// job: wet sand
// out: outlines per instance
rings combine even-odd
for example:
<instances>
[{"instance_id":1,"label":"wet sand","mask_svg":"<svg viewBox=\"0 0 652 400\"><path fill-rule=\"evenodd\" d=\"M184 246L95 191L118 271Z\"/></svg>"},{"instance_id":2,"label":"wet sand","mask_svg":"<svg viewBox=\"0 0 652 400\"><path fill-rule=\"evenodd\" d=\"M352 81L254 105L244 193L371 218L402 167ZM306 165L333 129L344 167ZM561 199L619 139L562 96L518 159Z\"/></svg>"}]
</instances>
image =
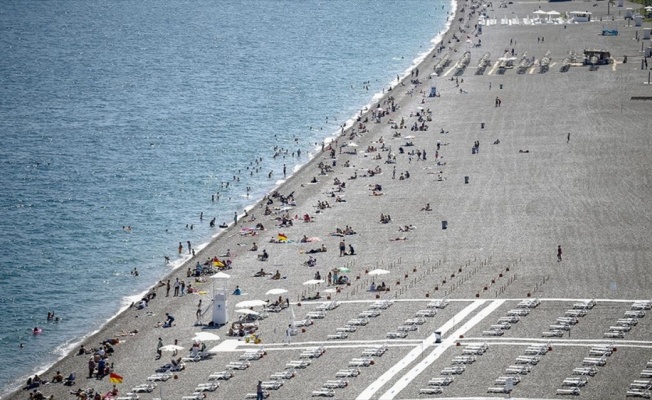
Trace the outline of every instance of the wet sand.
<instances>
[{"instance_id":1,"label":"wet sand","mask_svg":"<svg viewBox=\"0 0 652 400\"><path fill-rule=\"evenodd\" d=\"M514 398L553 398L563 379L588 356L588 345L603 341L603 334L637 299L650 298L651 212L649 102L631 99L649 94L646 71L641 70L641 43L633 38L643 32L618 16L624 9L611 7L617 19L604 25L619 27L619 37L601 37L602 22L582 24L500 25L503 16L524 18L538 8L562 12L586 9L606 19L606 2L520 3L488 11L499 23L484 27L481 36L473 33L478 13L463 21L464 34L455 23L442 42L448 48L418 66L421 85L410 85L410 76L390 92L399 108L378 122L367 121L368 132L354 138L356 154L346 154L351 147L336 150L336 166L326 175L319 175L318 163L334 164L327 151L320 155L278 189L283 195L293 192L298 205L289 211L291 217L311 214L315 221L278 229L270 216L263 216L264 203L254 206L255 222L241 221L172 275L185 277L187 267L228 250L234 255L228 292L238 284L247 295L229 297L230 319L235 321L234 304L243 300L277 298L264 293L271 288L286 288L298 319L320 303L300 302L301 296L324 292L328 285L302 286L318 270L324 277L332 267L350 267L351 284L330 295L342 305L292 339L292 346L281 346L289 313L273 314L260 322L259 333L268 355L206 395L208 399L241 398L255 391L257 379L266 380L309 346L326 345L328 351L269 398L305 399L372 343L385 343L390 349L344 389L336 389L336 398L425 398L418 391L460 352L456 341L491 341L490 350L438 397L480 396L503 397L485 392L522 351L520 343L548 342L540 334L579 299L600 299L569 337L552 338L554 348L513 391ZM226 327L215 329L194 326L197 302L211 303L209 294L167 298L163 287L146 310L128 309L86 342L88 348L123 331L139 330L137 335L124 337L110 360L125 382L118 387L124 394L172 357L170 353L155 361L157 338L189 348L194 333L204 329L219 335L223 340L206 343L210 347L224 343L211 359L186 365L186 370L139 398L181 398L252 346L229 340ZM651 323L645 318L624 338L615 341L623 346L581 392L587 398L621 398L652 356ZM486 338L481 335L522 298L539 297L543 303L502 338ZM451 304L404 339L389 341L384 337L434 298L451 298ZM112 386L107 380L86 379L88 356L68 356L43 375L49 379L57 369L63 374L78 373L74 389L92 387L105 394ZM343 341L326 338L378 298L396 301L393 306ZM574 66L560 73L561 61L571 49L581 56L584 47L609 49L616 63L590 71L586 66ZM553 62L544 74L536 66L519 75L514 68L499 74L497 59L513 47L518 59L525 53L540 60L548 50ZM349 225L358 233L343 238L356 249L356 255L339 257L338 244L342 238L328 234ZM364 272L377 268L387 269L391 273L374 279L391 287L388 293L367 292L373 279ZM433 110L427 131L410 131L419 107ZM61 384L50 384L39 389L46 396L73 398ZM308 258L305 251L324 244L329 251L315 254L317 266L312 269L301 264ZM452 61L441 76L429 76L441 56L450 51ZM471 51L471 64L455 79L454 65L466 50ZM252 227L260 221L267 229L254 238L239 235L240 227ZM443 355L433 355L438 346L427 341L437 329L444 333ZM329 195L335 178L346 182L341 203ZM251 276L262 267L269 273L278 269L286 278L279 281ZM155 327L167 311L176 317L176 326L166 329ZM267 262L257 261L257 252L248 251L254 241L271 255ZM476 75L478 59L490 51L491 63L482 75ZM408 129L392 129L387 120L405 118ZM428 152L423 162L406 154L417 149ZM368 146L381 147L380 138L392 151L365 152ZM268 243L280 233L287 235L292 243ZM467 16L471 3L461 2L457 17ZM323 239L316 243L298 243L304 235ZM483 46L471 48L465 41L468 33L475 44L480 38ZM441 97L425 97L431 86L436 86ZM317 212L317 201L328 201L332 207ZM390 224L379 223L380 213L392 215ZM365 178L367 170L380 167L383 173ZM389 152L396 153L397 164L385 164ZM382 196L371 196L374 185L382 185ZM392 393L402 379L413 383ZM563 248L563 262L557 262L557 245ZM404 358L414 349L421 351L416 359ZM430 354L435 359L414 373ZM398 232L404 225L415 225L414 231ZM28 398L24 390L7 398ZM470 150L476 141L481 142L477 155ZM203 283L198 288L210 292L212 283ZM438 153L441 166L435 158L437 141L442 142ZM454 32L462 40L447 43ZM462 316L466 306L478 307ZM429 202L433 211L420 211ZM341 136L338 145L352 141ZM409 179L398 179L407 170ZM400 372L388 373L399 364Z\"/></svg>"}]
</instances>

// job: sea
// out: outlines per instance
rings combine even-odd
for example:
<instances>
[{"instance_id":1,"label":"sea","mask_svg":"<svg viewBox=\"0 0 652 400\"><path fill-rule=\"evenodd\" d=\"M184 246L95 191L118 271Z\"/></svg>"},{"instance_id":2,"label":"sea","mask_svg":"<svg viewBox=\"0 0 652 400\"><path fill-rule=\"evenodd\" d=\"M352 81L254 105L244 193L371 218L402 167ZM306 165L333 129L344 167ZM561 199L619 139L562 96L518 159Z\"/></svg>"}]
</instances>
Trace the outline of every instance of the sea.
<instances>
[{"instance_id":1,"label":"sea","mask_svg":"<svg viewBox=\"0 0 652 400\"><path fill-rule=\"evenodd\" d=\"M210 219L228 223L284 181L283 166L288 177L305 163L363 107L372 105L397 77L406 75L436 44L456 3L449 0L3 0L0 6L0 286L0 393L6 394L74 349L86 337L99 329L144 292L188 258L187 241L197 250L221 232L209 226ZM48 311L61 320L47 321ZM185 252L178 254L179 241Z\"/></svg>"}]
</instances>

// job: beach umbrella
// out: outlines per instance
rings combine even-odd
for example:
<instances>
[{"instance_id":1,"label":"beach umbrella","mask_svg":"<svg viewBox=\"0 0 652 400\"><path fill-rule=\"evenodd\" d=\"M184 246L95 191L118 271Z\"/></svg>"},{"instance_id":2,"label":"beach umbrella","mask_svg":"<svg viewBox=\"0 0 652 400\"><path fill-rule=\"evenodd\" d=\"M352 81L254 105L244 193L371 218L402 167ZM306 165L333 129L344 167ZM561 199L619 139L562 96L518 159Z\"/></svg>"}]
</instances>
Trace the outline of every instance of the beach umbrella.
<instances>
[{"instance_id":1,"label":"beach umbrella","mask_svg":"<svg viewBox=\"0 0 652 400\"><path fill-rule=\"evenodd\" d=\"M161 351L171 351L171 352L183 350L184 348L184 347L177 345L165 345L160 348Z\"/></svg>"},{"instance_id":2,"label":"beach umbrella","mask_svg":"<svg viewBox=\"0 0 652 400\"><path fill-rule=\"evenodd\" d=\"M325 281L321 279L312 279L303 283L303 285L314 285L322 283L326 282Z\"/></svg>"},{"instance_id":3,"label":"beach umbrella","mask_svg":"<svg viewBox=\"0 0 652 400\"><path fill-rule=\"evenodd\" d=\"M337 289L333 288L329 288L331 289L327 289L323 290L323 292L328 293L336 293Z\"/></svg>"},{"instance_id":4,"label":"beach umbrella","mask_svg":"<svg viewBox=\"0 0 652 400\"><path fill-rule=\"evenodd\" d=\"M374 269L367 274L372 276L381 275L389 274L391 272L383 269Z\"/></svg>"},{"instance_id":5,"label":"beach umbrella","mask_svg":"<svg viewBox=\"0 0 652 400\"><path fill-rule=\"evenodd\" d=\"M223 272L219 272L215 274L210 276L209 278L212 279L228 279L231 277L230 275Z\"/></svg>"},{"instance_id":6,"label":"beach umbrella","mask_svg":"<svg viewBox=\"0 0 652 400\"><path fill-rule=\"evenodd\" d=\"M349 147L358 147L358 145L356 143L352 142L351 142L346 145Z\"/></svg>"},{"instance_id":7,"label":"beach umbrella","mask_svg":"<svg viewBox=\"0 0 652 400\"><path fill-rule=\"evenodd\" d=\"M208 332L197 332L192 340L205 341L216 341L221 339L218 335Z\"/></svg>"},{"instance_id":8,"label":"beach umbrella","mask_svg":"<svg viewBox=\"0 0 652 400\"><path fill-rule=\"evenodd\" d=\"M268 295L272 295L283 294L288 292L288 290L280 288L274 288L276 289L271 289L265 293Z\"/></svg>"},{"instance_id":9,"label":"beach umbrella","mask_svg":"<svg viewBox=\"0 0 652 400\"><path fill-rule=\"evenodd\" d=\"M262 300L246 300L248 301L243 301L236 304L235 307L238 308L245 308L263 306L267 305L267 302Z\"/></svg>"},{"instance_id":10,"label":"beach umbrella","mask_svg":"<svg viewBox=\"0 0 652 400\"><path fill-rule=\"evenodd\" d=\"M553 11L548 12L548 15L553 16L557 16L562 15L558 12L553 10Z\"/></svg>"},{"instance_id":11,"label":"beach umbrella","mask_svg":"<svg viewBox=\"0 0 652 400\"><path fill-rule=\"evenodd\" d=\"M259 315L259 313L255 311L248 309L238 309L234 311L237 313L249 315Z\"/></svg>"},{"instance_id":12,"label":"beach umbrella","mask_svg":"<svg viewBox=\"0 0 652 400\"><path fill-rule=\"evenodd\" d=\"M542 10L536 10L536 11L532 13L538 15L547 15L548 13Z\"/></svg>"}]
</instances>

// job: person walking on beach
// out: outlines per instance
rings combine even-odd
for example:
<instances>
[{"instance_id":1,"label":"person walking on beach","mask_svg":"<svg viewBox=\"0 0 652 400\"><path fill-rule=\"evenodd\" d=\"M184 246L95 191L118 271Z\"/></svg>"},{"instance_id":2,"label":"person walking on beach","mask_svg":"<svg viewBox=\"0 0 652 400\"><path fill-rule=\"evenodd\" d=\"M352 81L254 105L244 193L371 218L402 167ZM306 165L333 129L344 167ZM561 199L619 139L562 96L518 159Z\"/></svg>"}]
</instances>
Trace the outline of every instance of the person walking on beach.
<instances>
[{"instance_id":1,"label":"person walking on beach","mask_svg":"<svg viewBox=\"0 0 652 400\"><path fill-rule=\"evenodd\" d=\"M189 254L192 254L192 250L191 243L190 241L187 241L188 251Z\"/></svg>"},{"instance_id":2,"label":"person walking on beach","mask_svg":"<svg viewBox=\"0 0 652 400\"><path fill-rule=\"evenodd\" d=\"M286 164L284 164L283 167L283 176L286 177Z\"/></svg>"},{"instance_id":3,"label":"person walking on beach","mask_svg":"<svg viewBox=\"0 0 652 400\"><path fill-rule=\"evenodd\" d=\"M567 135L567 143L571 142L570 141L570 138L571 134L570 131Z\"/></svg>"},{"instance_id":4,"label":"person walking on beach","mask_svg":"<svg viewBox=\"0 0 652 400\"><path fill-rule=\"evenodd\" d=\"M197 309L196 314L197 322L196 320L196 325L203 325L202 315L201 302L200 302Z\"/></svg>"},{"instance_id":5,"label":"person walking on beach","mask_svg":"<svg viewBox=\"0 0 652 400\"><path fill-rule=\"evenodd\" d=\"M264 398L264 393L262 387L262 381L259 380L257 385L256 392L256 399L259 400L263 400Z\"/></svg>"},{"instance_id":6,"label":"person walking on beach","mask_svg":"<svg viewBox=\"0 0 652 400\"><path fill-rule=\"evenodd\" d=\"M159 337L156 349L157 355L156 360L160 359L162 356L162 352L161 348L163 347L163 343L162 338Z\"/></svg>"},{"instance_id":7,"label":"person walking on beach","mask_svg":"<svg viewBox=\"0 0 652 400\"><path fill-rule=\"evenodd\" d=\"M344 256L346 253L346 247L345 242L343 239L341 242L340 240L339 247L340 253L340 257Z\"/></svg>"},{"instance_id":8,"label":"person walking on beach","mask_svg":"<svg viewBox=\"0 0 652 400\"><path fill-rule=\"evenodd\" d=\"M557 261L560 262L562 261L562 249L560 245L559 244L557 251Z\"/></svg>"},{"instance_id":9,"label":"person walking on beach","mask_svg":"<svg viewBox=\"0 0 652 400\"><path fill-rule=\"evenodd\" d=\"M169 293L171 288L171 284L169 279L167 280L166 289L166 297L169 297Z\"/></svg>"},{"instance_id":10,"label":"person walking on beach","mask_svg":"<svg viewBox=\"0 0 652 400\"><path fill-rule=\"evenodd\" d=\"M287 328L285 332L285 336L283 342L285 344L289 344L291 341L292 326L290 323Z\"/></svg>"},{"instance_id":11,"label":"person walking on beach","mask_svg":"<svg viewBox=\"0 0 652 400\"><path fill-rule=\"evenodd\" d=\"M176 278L174 285L174 295L172 296L177 297L179 295L180 283L178 278Z\"/></svg>"}]
</instances>

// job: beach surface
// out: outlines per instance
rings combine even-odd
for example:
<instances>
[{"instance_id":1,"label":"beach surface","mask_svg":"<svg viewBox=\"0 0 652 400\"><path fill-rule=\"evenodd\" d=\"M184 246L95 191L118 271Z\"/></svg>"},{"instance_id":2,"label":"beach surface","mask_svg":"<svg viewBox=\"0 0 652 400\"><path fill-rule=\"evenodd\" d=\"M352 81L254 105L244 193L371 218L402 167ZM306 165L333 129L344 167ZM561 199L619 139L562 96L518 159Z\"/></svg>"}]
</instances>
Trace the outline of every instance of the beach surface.
<instances>
[{"instance_id":1,"label":"beach surface","mask_svg":"<svg viewBox=\"0 0 652 400\"><path fill-rule=\"evenodd\" d=\"M334 158L328 148L277 189L282 196L292 193L297 205L286 209L273 197L272 215L264 215L265 200L247 212L257 218L244 217L169 277L187 279L186 270L199 262L229 252L232 263L228 280L193 283L202 293L166 297L163 286L145 310L127 309L84 343L89 350L109 338L121 339L109 361L124 381L117 385L121 396L142 384L173 356L167 352L157 360L157 341L183 346L177 357L187 355L195 332L206 331L220 336L220 340L205 342L212 356L197 362L185 362L185 368L150 392L137 394L141 399L192 397L196 387L250 350L263 349L266 355L205 394L207 399L239 399L255 392L258 380L269 381L307 348L323 347L326 351L276 390L269 390L270 398L306 399L374 345L388 350L333 392L335 399L504 397L505 393L486 393L495 383L531 345L543 345L547 351L513 389L512 398L555 398L565 379L584 364L593 346L608 344L617 348L579 390L583 397L595 399L625 398L630 383L640 378L652 356L650 316L637 318L638 324L617 337L603 336L639 300L650 299L651 213L649 101L634 99L649 96L648 72L641 67L642 29L624 18L624 8L612 7L608 17L606 2L523 2L487 8L487 14L497 20L477 31L478 3L460 2L454 22L438 50L418 67L418 76L407 77L378 102L379 107L391 111L376 122L368 109L357 123L333 143ZM291 313L283 310L258 321L259 345L226 335L232 322L238 319L234 304L246 300L276 300L267 290L285 288L297 321L327 301L340 304L283 344ZM37 388L45 397L74 398L70 390L93 388L104 395L113 387L108 378L87 378L88 355L69 355L42 375L49 380L57 370L65 376L76 372L76 384L71 387L53 383ZM239 285L244 295L229 297L229 324L218 328L196 325L196 311L201 298L205 322L210 322L212 286L225 286L229 294ZM536 10L566 12L589 9L595 22L572 24L501 24L501 19L533 17ZM575 64L562 73L562 60L573 50L580 64L585 47L610 51L613 63L593 69ZM580 321L557 337L542 335L580 301L595 299ZM541 300L499 337L484 334L526 299ZM451 365L465 368L438 396L419 394L429 381ZM342 339L328 338L379 301L392 303ZM346 267L350 285L304 285L318 271L324 279L330 270ZM515 68L499 69L499 58L513 49L516 66L525 53L536 61L521 74ZM404 338L388 339L387 335L425 310L436 310L436 316L424 316ZM455 364L467 344L487 343L488 350L468 364ZM309 251L324 244L328 252L315 253L315 267L304 266ZM252 276L262 268L269 273L280 271L283 280ZM432 68L448 53L451 62L436 76ZM253 236L241 234L241 228L253 228L259 222L266 228ZM340 241L355 248L355 255L340 256ZM175 316L174 327L160 328L166 312ZM277 218L287 213L293 226L277 227ZM462 70L455 66L468 50L471 63ZM433 299L448 299L446 308L428 308ZM619 36L601 36L603 26L619 29ZM370 285L384 282L389 291L369 292ZM488 52L489 65L479 74L478 62ZM417 121L422 114L427 130L410 130ZM339 237L331 234L348 226L356 233ZM6 398L26 399L30 391L18 391ZM545 72L539 65L548 51L551 62ZM376 268L389 272L375 277L367 274ZM257 260L263 249L270 255L266 262ZM439 96L428 97L431 87L436 87ZM302 300L319 292L321 300ZM391 216L391 221L382 224L380 214ZM290 240L274 244L281 233ZM338 193L335 179L346 183ZM302 243L304 235L320 241ZM410 152L426 151L426 159ZM249 251L255 241L259 251ZM302 222L307 213L313 222Z\"/></svg>"}]
</instances>

